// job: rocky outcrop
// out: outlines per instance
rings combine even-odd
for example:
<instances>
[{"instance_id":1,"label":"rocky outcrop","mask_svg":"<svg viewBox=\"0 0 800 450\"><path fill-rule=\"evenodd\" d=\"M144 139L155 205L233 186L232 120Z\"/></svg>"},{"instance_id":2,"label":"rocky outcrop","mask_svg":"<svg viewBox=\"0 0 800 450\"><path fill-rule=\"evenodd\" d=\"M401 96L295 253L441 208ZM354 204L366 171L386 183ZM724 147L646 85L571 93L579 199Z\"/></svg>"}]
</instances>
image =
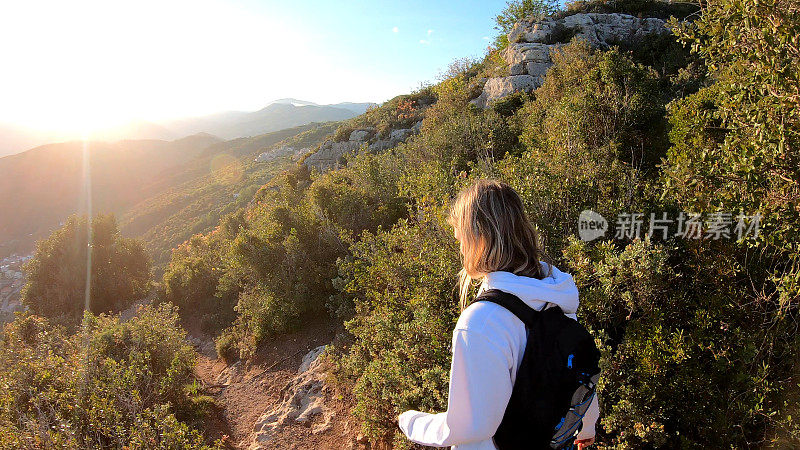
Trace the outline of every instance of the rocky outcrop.
<instances>
[{"instance_id":1,"label":"rocky outcrop","mask_svg":"<svg viewBox=\"0 0 800 450\"><path fill-rule=\"evenodd\" d=\"M282 146L282 147L261 153L253 160L258 163L269 162L274 160L280 157L291 156L293 160L298 156L305 153L310 150L307 148L295 149L294 147L288 146Z\"/></svg>"},{"instance_id":2,"label":"rocky outcrop","mask_svg":"<svg viewBox=\"0 0 800 450\"><path fill-rule=\"evenodd\" d=\"M671 33L663 20L655 18L638 18L627 14L580 13L558 19L550 18L540 21L527 20L517 23L508 35L509 45L503 52L502 56L509 66L510 76L493 78L488 79L481 95L471 102L480 107L487 107L494 101L516 92L523 91L529 92L542 84L546 72L552 65L551 52L574 39L582 39L595 48L605 48L622 43L634 44L639 40L652 36Z\"/></svg>"},{"instance_id":3,"label":"rocky outcrop","mask_svg":"<svg viewBox=\"0 0 800 450\"><path fill-rule=\"evenodd\" d=\"M491 78L486 82L482 96L484 97L483 105L487 105L492 101L505 97L515 92L522 91L531 91L540 85L539 81L536 77L526 74L514 76Z\"/></svg>"},{"instance_id":4,"label":"rocky outcrop","mask_svg":"<svg viewBox=\"0 0 800 450\"><path fill-rule=\"evenodd\" d=\"M396 129L391 131L388 138L376 140L369 145L368 150L375 152L382 151L393 148L405 140L412 135L418 133L423 121L419 121L410 128Z\"/></svg>"},{"instance_id":5,"label":"rocky outcrop","mask_svg":"<svg viewBox=\"0 0 800 450\"><path fill-rule=\"evenodd\" d=\"M398 129L392 130L386 138L381 139L373 127L358 129L351 132L347 141L335 142L330 140L323 143L317 151L307 156L304 162L308 167L316 168L322 171L338 167L345 155L355 152L363 148L373 152L383 151L394 147L403 142L410 136L418 132L423 122L419 121L411 128Z\"/></svg>"},{"instance_id":6,"label":"rocky outcrop","mask_svg":"<svg viewBox=\"0 0 800 450\"><path fill-rule=\"evenodd\" d=\"M363 143L358 141L351 141L339 142L327 141L322 144L318 150L307 157L304 162L309 167L313 167L323 171L340 165L341 160L345 155L360 149Z\"/></svg>"},{"instance_id":7,"label":"rocky outcrop","mask_svg":"<svg viewBox=\"0 0 800 450\"><path fill-rule=\"evenodd\" d=\"M305 355L298 370L298 375L283 388L282 403L259 418L254 425L254 438L249 450L254 450L268 448L275 433L280 429L293 423L298 424L308 424L311 428L312 433L319 433L328 430L332 425L333 412L324 404L325 392L325 373L321 365L320 357L326 346L319 346Z\"/></svg>"}]
</instances>

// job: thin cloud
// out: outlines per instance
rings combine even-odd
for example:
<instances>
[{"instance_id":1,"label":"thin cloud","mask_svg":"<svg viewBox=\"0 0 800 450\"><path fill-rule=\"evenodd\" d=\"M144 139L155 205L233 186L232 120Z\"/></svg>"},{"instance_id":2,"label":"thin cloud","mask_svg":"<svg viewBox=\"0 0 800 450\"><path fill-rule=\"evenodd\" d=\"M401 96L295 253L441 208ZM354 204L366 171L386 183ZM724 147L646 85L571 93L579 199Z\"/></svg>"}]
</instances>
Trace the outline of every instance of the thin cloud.
<instances>
[{"instance_id":1,"label":"thin cloud","mask_svg":"<svg viewBox=\"0 0 800 450\"><path fill-rule=\"evenodd\" d=\"M429 36L433 34L434 32L434 30L432 29L428 29L427 31L427 35Z\"/></svg>"},{"instance_id":2,"label":"thin cloud","mask_svg":"<svg viewBox=\"0 0 800 450\"><path fill-rule=\"evenodd\" d=\"M399 32L399 28L396 26L392 28L392 32L394 33L398 33Z\"/></svg>"},{"instance_id":3,"label":"thin cloud","mask_svg":"<svg viewBox=\"0 0 800 450\"><path fill-rule=\"evenodd\" d=\"M425 45L429 45L430 43L430 41L423 39L422 38L419 42L420 44Z\"/></svg>"}]
</instances>

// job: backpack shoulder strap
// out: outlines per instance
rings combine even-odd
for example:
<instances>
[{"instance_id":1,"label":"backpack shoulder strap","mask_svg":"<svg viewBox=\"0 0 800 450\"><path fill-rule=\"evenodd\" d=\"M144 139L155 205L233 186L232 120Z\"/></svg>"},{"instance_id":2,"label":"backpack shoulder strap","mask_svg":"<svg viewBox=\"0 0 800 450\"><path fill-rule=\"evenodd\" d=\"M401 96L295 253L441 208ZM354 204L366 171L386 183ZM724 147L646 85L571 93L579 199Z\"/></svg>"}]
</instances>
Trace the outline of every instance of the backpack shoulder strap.
<instances>
[{"instance_id":1,"label":"backpack shoulder strap","mask_svg":"<svg viewBox=\"0 0 800 450\"><path fill-rule=\"evenodd\" d=\"M539 312L527 305L518 297L512 294L496 289L489 289L480 294L475 301L488 301L499 305L511 312L528 327L532 327L536 316Z\"/></svg>"}]
</instances>

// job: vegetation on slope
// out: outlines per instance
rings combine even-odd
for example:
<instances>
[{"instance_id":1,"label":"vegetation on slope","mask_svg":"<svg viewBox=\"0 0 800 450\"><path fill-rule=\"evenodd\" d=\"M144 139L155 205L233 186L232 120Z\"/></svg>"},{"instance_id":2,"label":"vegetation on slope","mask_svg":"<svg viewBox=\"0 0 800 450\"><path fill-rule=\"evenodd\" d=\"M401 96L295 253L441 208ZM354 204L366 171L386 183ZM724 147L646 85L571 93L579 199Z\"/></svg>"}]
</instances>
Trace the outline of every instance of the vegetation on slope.
<instances>
[{"instance_id":1,"label":"vegetation on slope","mask_svg":"<svg viewBox=\"0 0 800 450\"><path fill-rule=\"evenodd\" d=\"M482 111L470 105L478 78L505 70L494 49L480 62L455 64L444 80L413 95L432 99L412 114L424 119L420 134L393 150L378 155L358 154L341 170L315 176L298 167L265 187L247 209L223 221L215 232L198 238L185 253L176 253L165 277L168 296L174 302L224 301L230 311L217 346L230 358L247 357L260 341L326 306L350 333L337 345L335 377L352 391L365 434L373 441L392 441L398 448L410 445L397 431L395 416L406 408L440 411L445 408L450 334L458 313L453 288L459 262L456 244L444 219L450 198L473 178L499 177L519 191L543 236L552 262L575 274L583 299L579 314L601 343L605 376L600 389L603 416L599 440L602 448L775 445L797 443L793 401L798 392L791 382L797 366L796 308L797 290L796 237L797 154L797 8L783 1L755 6L717 0L709 3L694 23L673 23L680 39L653 39L646 50L625 48L597 51L577 42L558 51L544 84L531 95L515 94ZM586 208L612 219L622 212L677 214L681 209L708 215L723 211L765 214L760 236L754 239L676 238L674 224L669 239L609 239L586 243L575 239L577 216ZM350 122L334 135L343 138L359 126L388 130L401 120L401 105L421 106L402 97ZM629 12L684 17L689 9L660 2L631 2ZM565 11L627 11L618 3L591 2L572 5ZM205 286L203 296L181 293L170 286ZM188 270L191 261L205 261L206 272Z\"/></svg>"},{"instance_id":2,"label":"vegetation on slope","mask_svg":"<svg viewBox=\"0 0 800 450\"><path fill-rule=\"evenodd\" d=\"M33 313L63 324L74 326L80 321L86 308L93 313L117 312L126 308L146 295L150 288L150 263L141 241L121 237L114 216L96 215L89 225L87 217L71 216L63 226L46 239L39 241L34 256L26 265L27 281L22 293L22 301ZM90 283L90 303L86 304L86 281ZM91 270L87 281L87 268Z\"/></svg>"},{"instance_id":3,"label":"vegetation on slope","mask_svg":"<svg viewBox=\"0 0 800 450\"><path fill-rule=\"evenodd\" d=\"M0 158L0 210L5 212L0 218L0 257L16 252L29 252L36 240L45 237L70 215L76 213L85 213L86 189L91 187L93 210L118 214L145 198L158 192L157 186L152 185L160 178L168 180L181 171L181 167L202 153L205 147L220 140L210 135L197 135L171 142L153 140L106 142L72 142L46 145L18 154Z\"/></svg>"},{"instance_id":4,"label":"vegetation on slope","mask_svg":"<svg viewBox=\"0 0 800 450\"><path fill-rule=\"evenodd\" d=\"M235 139L210 146L195 160L165 185L160 194L152 196L133 206L121 219L121 229L126 235L139 236L143 239L158 271L169 261L171 250L195 234L207 232L214 228L224 216L246 206L260 187L274 176L292 164L292 156L288 154L277 157L271 161L260 163L254 162L255 156L284 147L292 147L298 150L315 146L336 128L336 123L311 124L248 138Z\"/></svg>"},{"instance_id":5,"label":"vegetation on slope","mask_svg":"<svg viewBox=\"0 0 800 450\"><path fill-rule=\"evenodd\" d=\"M382 134L423 119L419 134L390 151L350 156L342 169L319 174L300 164L275 176L227 214L209 232L193 236L173 253L159 292L161 301L179 305L183 321L201 319L206 329L216 335L219 354L229 360L248 358L270 337L301 325L304 318L328 312L347 329L332 353L335 380L354 397L356 415L368 440L412 447L397 430L396 415L408 408L439 412L446 408L450 337L458 313L454 287L459 261L458 248L444 217L454 193L476 178L491 177L509 182L522 196L529 214L544 237L549 260L573 274L581 292L580 319L591 328L601 348L604 376L599 388L602 413L597 445L602 448L800 446L800 429L796 423L798 348L798 197L798 102L798 6L789 0L761 3L711 0L693 23L672 23L678 39L654 39L646 49L593 50L578 41L558 49L543 85L531 94L514 94L482 110L471 105L482 77L506 73L496 48L480 61L457 61L441 82L390 102L342 125L331 138L342 139L356 128L373 127ZM613 236L587 243L576 239L577 217L588 208L612 220L622 213L700 212L705 226L716 213L763 214L759 235L745 238L678 237L673 223L669 238ZM0 372L15 388L2 401L25 405L0 421L3 427L33 422L29 395L16 394L41 381L24 378L10 365ZM169 398L177 420L192 416L177 405L189 405L175 387L158 399ZM671 11L672 4L632 1L630 11ZM568 11L618 8L624 2L594 2L568 7ZM185 421L158 420L190 437ZM170 314L168 334L179 328L168 305L155 314ZM9 337L17 345L6 358L32 350ZM30 319L20 318L5 331L12 334ZM57 367L72 359L57 356L46 363ZM124 360L128 371L151 366ZM118 386L112 377L99 378L101 386ZM125 324L96 319L115 331ZM32 392L71 392L69 386ZM110 340L133 338L139 334L124 332ZM182 340L170 333L164 345ZM44 381L55 384L67 375Z\"/></svg>"},{"instance_id":6,"label":"vegetation on slope","mask_svg":"<svg viewBox=\"0 0 800 450\"><path fill-rule=\"evenodd\" d=\"M201 449L221 448L220 443L207 444L202 435L191 426L213 411L213 400L199 394L198 387L193 380L194 350L186 344L184 332L179 327L175 310L165 305L157 308L146 307L128 322L120 322L118 318L87 313L80 333L70 335L63 329L38 316L24 315L7 325L0 336L0 382L4 387L0 393L0 447L38 449L60 448L69 449L99 448Z\"/></svg>"}]
</instances>

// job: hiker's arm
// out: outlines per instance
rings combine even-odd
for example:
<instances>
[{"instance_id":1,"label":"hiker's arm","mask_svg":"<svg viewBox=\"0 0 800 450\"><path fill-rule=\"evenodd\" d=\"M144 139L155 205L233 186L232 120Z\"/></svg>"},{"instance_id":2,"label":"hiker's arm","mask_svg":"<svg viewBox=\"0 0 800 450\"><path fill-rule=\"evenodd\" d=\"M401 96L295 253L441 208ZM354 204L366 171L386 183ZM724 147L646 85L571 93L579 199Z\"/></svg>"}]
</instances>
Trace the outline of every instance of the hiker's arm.
<instances>
[{"instance_id":1,"label":"hiker's arm","mask_svg":"<svg viewBox=\"0 0 800 450\"><path fill-rule=\"evenodd\" d=\"M400 428L413 441L420 444L432 446L449 446L490 439L495 433L502 419L512 391L512 384L509 368L516 364L510 351L503 351L485 335L472 330L456 329L453 339L453 360L450 373L450 382L447 413L429 414L416 411L408 411L402 414L399 419Z\"/></svg>"},{"instance_id":2,"label":"hiker's arm","mask_svg":"<svg viewBox=\"0 0 800 450\"><path fill-rule=\"evenodd\" d=\"M597 395L595 395L582 420L583 422L583 428L578 434L576 440L582 440L592 438L595 436L595 425L599 417L599 405Z\"/></svg>"}]
</instances>

